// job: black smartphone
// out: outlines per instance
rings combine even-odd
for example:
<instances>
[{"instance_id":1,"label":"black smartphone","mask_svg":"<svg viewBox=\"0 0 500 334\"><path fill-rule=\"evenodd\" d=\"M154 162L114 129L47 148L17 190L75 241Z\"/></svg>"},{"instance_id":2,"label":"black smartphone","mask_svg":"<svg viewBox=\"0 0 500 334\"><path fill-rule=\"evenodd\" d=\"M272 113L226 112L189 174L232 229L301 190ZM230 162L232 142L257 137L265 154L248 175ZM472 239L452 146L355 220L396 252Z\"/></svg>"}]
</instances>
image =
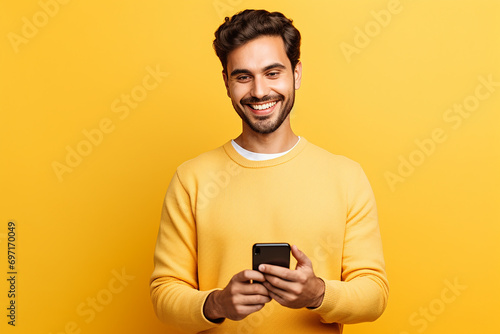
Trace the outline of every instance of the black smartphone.
<instances>
[{"instance_id":1,"label":"black smartphone","mask_svg":"<svg viewBox=\"0 0 500 334\"><path fill-rule=\"evenodd\" d=\"M289 268L290 264L290 245L287 243L257 243L253 245L252 252L252 266L253 270L258 270L259 264L267 264L276 265L284 267Z\"/></svg>"}]
</instances>

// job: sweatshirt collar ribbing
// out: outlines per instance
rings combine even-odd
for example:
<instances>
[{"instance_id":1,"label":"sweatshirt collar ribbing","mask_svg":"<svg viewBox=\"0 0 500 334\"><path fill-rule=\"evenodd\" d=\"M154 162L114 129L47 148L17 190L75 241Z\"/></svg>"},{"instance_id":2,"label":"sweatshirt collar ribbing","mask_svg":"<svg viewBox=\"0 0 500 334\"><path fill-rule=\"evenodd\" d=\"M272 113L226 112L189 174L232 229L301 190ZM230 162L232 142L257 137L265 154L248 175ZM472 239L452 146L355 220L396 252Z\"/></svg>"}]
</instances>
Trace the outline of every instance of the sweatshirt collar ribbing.
<instances>
[{"instance_id":1,"label":"sweatshirt collar ribbing","mask_svg":"<svg viewBox=\"0 0 500 334\"><path fill-rule=\"evenodd\" d=\"M223 146L224 150L231 160L232 160L239 165L250 168L259 168L270 167L282 164L294 158L299 154L300 154L307 144L307 140L302 136L299 142L291 151L284 155L277 158L261 161L254 161L246 159L237 152L232 145L230 140L225 144Z\"/></svg>"}]
</instances>

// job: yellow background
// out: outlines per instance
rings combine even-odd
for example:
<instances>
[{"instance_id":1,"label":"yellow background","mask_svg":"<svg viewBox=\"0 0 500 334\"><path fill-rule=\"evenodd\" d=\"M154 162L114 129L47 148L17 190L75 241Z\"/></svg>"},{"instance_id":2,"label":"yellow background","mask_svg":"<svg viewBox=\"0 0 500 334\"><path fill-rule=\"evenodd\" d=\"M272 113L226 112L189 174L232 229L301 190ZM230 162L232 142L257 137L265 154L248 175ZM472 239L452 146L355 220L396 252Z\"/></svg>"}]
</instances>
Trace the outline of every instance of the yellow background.
<instances>
[{"instance_id":1,"label":"yellow background","mask_svg":"<svg viewBox=\"0 0 500 334\"><path fill-rule=\"evenodd\" d=\"M387 311L375 323L346 326L346 333L491 333L498 329L500 215L498 210L500 179L499 121L500 85L495 88L459 126L442 118L453 105L472 101L481 77L500 82L500 2L491 0L446 1L402 0L387 25L377 23L375 14L393 5L393 1L252 1L248 0L164 1L68 1L44 16L42 4L54 1L3 1L0 5L0 155L1 159L0 244L1 249L0 316L1 333L164 333L164 326L156 319L150 302L148 283L163 197L177 165L240 134L240 122L224 92L220 64L211 47L214 32L224 16L246 8L278 10L291 17L302 34L303 79L291 120L296 133L332 152L345 155L361 163L369 177L377 199L391 293ZM6 236L9 219L17 223L17 327L7 326ZM428 140L436 127L447 137L401 181L390 186L386 173L397 173L401 158L422 158L415 140ZM79 147L89 154L58 179L53 164L66 164L67 150ZM148 94L126 115L111 104L132 92ZM86 148L84 130L98 129L103 119L110 128L96 145ZM140 88L146 78L150 88L156 81L147 79L148 68L163 72L154 90ZM17 44L12 42L15 35L22 37L25 20L38 23L37 32L24 27L30 37ZM348 44L358 49L347 58L340 46ZM91 300L103 301L90 321ZM372 29L364 46L356 32ZM121 284L113 276L124 271L129 279ZM454 294L446 285L456 282L461 286Z\"/></svg>"}]
</instances>

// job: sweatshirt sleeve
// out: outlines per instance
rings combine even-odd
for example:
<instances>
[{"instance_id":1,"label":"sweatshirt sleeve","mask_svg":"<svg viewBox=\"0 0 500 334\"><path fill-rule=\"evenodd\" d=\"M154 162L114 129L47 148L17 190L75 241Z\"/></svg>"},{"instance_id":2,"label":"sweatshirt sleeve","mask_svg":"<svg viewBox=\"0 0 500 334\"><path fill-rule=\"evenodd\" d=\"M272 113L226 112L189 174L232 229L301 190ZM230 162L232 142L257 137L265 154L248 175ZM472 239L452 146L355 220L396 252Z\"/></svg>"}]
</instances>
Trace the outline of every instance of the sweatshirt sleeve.
<instances>
[{"instance_id":1,"label":"sweatshirt sleeve","mask_svg":"<svg viewBox=\"0 0 500 334\"><path fill-rule=\"evenodd\" d=\"M325 292L322 304L312 311L318 313L321 317L322 322L349 324L376 320L385 310L388 298L389 287L385 271L385 266L379 229L376 205L373 193L367 178L360 166L357 164L357 170L351 180L351 186L347 191L347 213L343 248L341 280L328 280L320 277L325 283Z\"/></svg>"},{"instance_id":2,"label":"sweatshirt sleeve","mask_svg":"<svg viewBox=\"0 0 500 334\"><path fill-rule=\"evenodd\" d=\"M159 319L170 327L186 333L195 333L215 327L220 325L207 320L203 313L203 306L207 297L214 290L204 291L199 291L197 275L197 243L195 221L192 209L191 201L179 178L177 171L168 188L164 203L154 256L154 270L150 280L150 291L154 309Z\"/></svg>"}]
</instances>

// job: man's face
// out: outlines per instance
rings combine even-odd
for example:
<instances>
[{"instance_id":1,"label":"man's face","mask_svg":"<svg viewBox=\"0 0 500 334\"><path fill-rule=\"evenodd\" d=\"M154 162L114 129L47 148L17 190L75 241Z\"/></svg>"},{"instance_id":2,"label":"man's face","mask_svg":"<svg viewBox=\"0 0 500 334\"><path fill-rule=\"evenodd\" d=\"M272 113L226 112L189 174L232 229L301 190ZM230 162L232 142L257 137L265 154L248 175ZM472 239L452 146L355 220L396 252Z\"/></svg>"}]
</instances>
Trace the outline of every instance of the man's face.
<instances>
[{"instance_id":1,"label":"man's face","mask_svg":"<svg viewBox=\"0 0 500 334\"><path fill-rule=\"evenodd\" d=\"M229 53L227 61L227 74L223 73L228 96L231 98L234 109L250 129L258 133L264 134L271 133L278 129L288 116L294 104L295 90L300 87L301 77L301 62L292 70L290 61L287 57L283 40L280 36L263 36L248 42Z\"/></svg>"}]
</instances>

